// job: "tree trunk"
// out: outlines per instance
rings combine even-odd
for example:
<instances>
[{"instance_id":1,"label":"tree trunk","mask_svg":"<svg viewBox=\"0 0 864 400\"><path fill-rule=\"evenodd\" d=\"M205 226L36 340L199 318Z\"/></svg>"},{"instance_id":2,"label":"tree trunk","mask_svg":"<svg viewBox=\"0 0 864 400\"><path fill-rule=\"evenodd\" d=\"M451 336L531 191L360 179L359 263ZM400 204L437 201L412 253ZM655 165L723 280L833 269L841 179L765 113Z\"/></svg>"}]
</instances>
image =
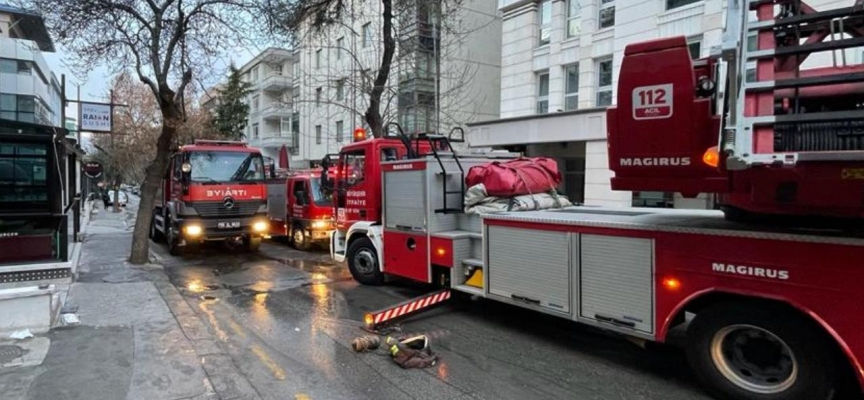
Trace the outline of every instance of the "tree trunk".
<instances>
[{"instance_id":1,"label":"tree trunk","mask_svg":"<svg viewBox=\"0 0 864 400\"><path fill-rule=\"evenodd\" d=\"M172 96L162 96L161 109L163 120L162 130L158 140L156 157L146 169L132 240L131 252L129 260L130 264L145 264L149 262L149 239L148 235L157 192L162 183L162 179L169 165L172 144L175 137L180 119L180 115L173 100Z\"/></svg>"},{"instance_id":2,"label":"tree trunk","mask_svg":"<svg viewBox=\"0 0 864 400\"><path fill-rule=\"evenodd\" d=\"M373 137L379 138L384 136L384 132L383 119L380 112L381 104L381 98L388 80L396 45L393 35L393 25L392 0L382 0L383 12L383 34L384 44L382 59L370 95L370 103L364 117L372 132Z\"/></svg>"}]
</instances>

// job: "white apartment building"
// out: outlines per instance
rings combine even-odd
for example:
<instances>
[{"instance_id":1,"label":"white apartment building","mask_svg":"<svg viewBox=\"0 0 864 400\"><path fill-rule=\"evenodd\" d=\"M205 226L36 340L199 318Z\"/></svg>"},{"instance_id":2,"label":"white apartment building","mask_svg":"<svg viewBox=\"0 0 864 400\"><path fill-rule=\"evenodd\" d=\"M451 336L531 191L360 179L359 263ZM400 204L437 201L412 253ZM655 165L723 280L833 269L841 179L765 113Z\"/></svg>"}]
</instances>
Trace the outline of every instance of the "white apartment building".
<instances>
[{"instance_id":1,"label":"white apartment building","mask_svg":"<svg viewBox=\"0 0 864 400\"><path fill-rule=\"evenodd\" d=\"M407 133L449 131L456 126L464 127L467 122L497 118L499 113L501 45L499 20L495 0L468 0L457 10L444 10L443 25L433 24L435 11L426 10L433 3L419 0L414 4L393 12L397 17L394 29L397 47L390 74L382 100L381 111L385 123L398 122ZM293 95L294 112L299 113L299 159L312 161L312 165L328 153L336 153L345 144L350 143L355 128L367 128L363 115L368 105L368 92L377 73L383 50L380 2L350 2L346 4L347 23L327 27L321 32L303 31L295 56L298 62L294 69L295 91Z\"/></svg>"},{"instance_id":2,"label":"white apartment building","mask_svg":"<svg viewBox=\"0 0 864 400\"><path fill-rule=\"evenodd\" d=\"M618 74L625 46L629 43L656 38L682 35L687 37L694 57L708 57L712 46L720 46L725 17L725 0L499 0L499 10L502 15L501 106L500 119L471 124L469 139L472 147L504 147L523 151L532 156L544 156L556 158L564 176L563 191L575 201L591 205L706 208L713 206L710 196L703 195L696 199L685 199L670 193L650 192L634 193L611 190L607 156L605 107L615 103ZM832 1L819 0L807 2L819 10L851 5L851 1ZM830 52L810 57L804 65L831 64ZM849 63L861 63L862 51L849 50ZM747 45L755 46L755 37Z\"/></svg>"},{"instance_id":3,"label":"white apartment building","mask_svg":"<svg viewBox=\"0 0 864 400\"><path fill-rule=\"evenodd\" d=\"M249 115L244 134L250 145L260 148L264 155L276 159L282 146L286 146L292 156L304 156L299 153L300 145L298 138L299 134L299 117L292 110L292 96L294 81L292 76L294 59L291 51L277 48L268 48L240 68L244 81L251 84L247 101L249 105ZM208 108L208 101L204 101L204 106Z\"/></svg>"},{"instance_id":4,"label":"white apartment building","mask_svg":"<svg viewBox=\"0 0 864 400\"><path fill-rule=\"evenodd\" d=\"M40 16L18 8L0 4L0 119L15 120L23 122L36 123L58 127L62 126L60 87L58 80L50 70L41 52L54 52L54 45Z\"/></svg>"}]
</instances>

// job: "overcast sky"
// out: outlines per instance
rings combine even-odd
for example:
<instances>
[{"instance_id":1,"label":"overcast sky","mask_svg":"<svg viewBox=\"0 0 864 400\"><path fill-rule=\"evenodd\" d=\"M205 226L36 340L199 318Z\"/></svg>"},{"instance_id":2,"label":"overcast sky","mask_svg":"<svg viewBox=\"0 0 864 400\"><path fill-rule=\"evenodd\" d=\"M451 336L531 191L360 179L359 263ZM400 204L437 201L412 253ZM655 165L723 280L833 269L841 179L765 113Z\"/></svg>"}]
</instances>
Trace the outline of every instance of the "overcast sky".
<instances>
[{"instance_id":1,"label":"overcast sky","mask_svg":"<svg viewBox=\"0 0 864 400\"><path fill-rule=\"evenodd\" d=\"M66 74L66 95L69 100L77 100L77 85L81 85L81 101L97 101L102 102L107 101L107 95L111 76L105 66L101 65L92 69L87 77L78 78L67 64L73 55L65 53L60 45L56 44L57 53L43 53L44 58L59 81L62 75ZM222 61L221 68L224 72L232 61L239 67L247 62L264 49L252 48L248 49L237 49L237 51L229 52L233 56ZM77 104L69 103L66 112L66 116L77 118ZM213 85L222 75L217 71L213 78L204 80L205 85Z\"/></svg>"}]
</instances>

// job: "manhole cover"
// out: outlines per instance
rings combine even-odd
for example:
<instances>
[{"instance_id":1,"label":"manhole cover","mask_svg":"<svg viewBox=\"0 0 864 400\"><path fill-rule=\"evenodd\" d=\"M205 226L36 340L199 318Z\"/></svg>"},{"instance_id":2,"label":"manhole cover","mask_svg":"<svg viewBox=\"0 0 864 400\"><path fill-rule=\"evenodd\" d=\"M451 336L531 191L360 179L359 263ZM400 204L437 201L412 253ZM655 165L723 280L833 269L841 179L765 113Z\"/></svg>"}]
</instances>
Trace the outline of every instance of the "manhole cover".
<instances>
[{"instance_id":1,"label":"manhole cover","mask_svg":"<svg viewBox=\"0 0 864 400\"><path fill-rule=\"evenodd\" d=\"M24 350L21 347L13 345L0 345L0 364L5 364L10 362L20 357L24 354Z\"/></svg>"}]
</instances>

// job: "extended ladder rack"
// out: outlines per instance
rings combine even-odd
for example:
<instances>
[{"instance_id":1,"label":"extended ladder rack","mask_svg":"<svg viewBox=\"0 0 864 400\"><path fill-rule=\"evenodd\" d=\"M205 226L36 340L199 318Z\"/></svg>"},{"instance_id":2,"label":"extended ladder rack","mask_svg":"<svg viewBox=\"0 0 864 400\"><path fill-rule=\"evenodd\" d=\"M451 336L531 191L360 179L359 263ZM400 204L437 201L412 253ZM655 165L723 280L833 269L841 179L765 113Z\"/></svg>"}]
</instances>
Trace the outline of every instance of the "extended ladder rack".
<instances>
[{"instance_id":1,"label":"extended ladder rack","mask_svg":"<svg viewBox=\"0 0 864 400\"><path fill-rule=\"evenodd\" d=\"M730 86L727 101L727 116L721 140L722 149L728 154L727 168L731 170L750 168L757 165L794 164L800 160L829 160L836 161L864 159L864 108L856 104L864 94L864 65L847 65L845 49L864 46L864 3L859 0L852 6L822 11L817 11L800 0L738 0L730 2L727 17L727 29L723 47ZM802 70L801 65L811 54L832 51L832 66ZM748 39L756 35L757 49L748 48ZM748 69L753 70L754 63L756 79L746 79ZM758 21L750 20L750 11L756 11Z\"/></svg>"}]
</instances>

